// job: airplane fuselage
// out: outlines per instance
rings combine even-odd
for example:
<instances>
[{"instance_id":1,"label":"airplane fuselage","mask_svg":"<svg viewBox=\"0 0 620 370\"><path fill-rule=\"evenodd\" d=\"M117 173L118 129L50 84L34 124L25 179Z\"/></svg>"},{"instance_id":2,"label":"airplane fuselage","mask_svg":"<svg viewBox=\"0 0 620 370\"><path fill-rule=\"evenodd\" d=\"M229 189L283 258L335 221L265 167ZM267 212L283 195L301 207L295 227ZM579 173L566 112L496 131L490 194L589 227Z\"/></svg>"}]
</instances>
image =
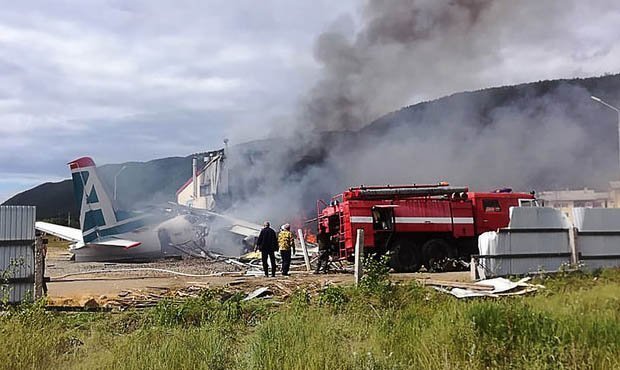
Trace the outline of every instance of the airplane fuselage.
<instances>
[{"instance_id":1,"label":"airplane fuselage","mask_svg":"<svg viewBox=\"0 0 620 370\"><path fill-rule=\"evenodd\" d=\"M124 233L113 235L118 238L135 241L139 245L126 248L97 244L97 239L78 248L71 248L77 262L96 261L144 260L166 257L182 256L180 248L189 243L200 243L200 236L196 231L195 226L184 216L176 216L158 223L150 224Z\"/></svg>"}]
</instances>

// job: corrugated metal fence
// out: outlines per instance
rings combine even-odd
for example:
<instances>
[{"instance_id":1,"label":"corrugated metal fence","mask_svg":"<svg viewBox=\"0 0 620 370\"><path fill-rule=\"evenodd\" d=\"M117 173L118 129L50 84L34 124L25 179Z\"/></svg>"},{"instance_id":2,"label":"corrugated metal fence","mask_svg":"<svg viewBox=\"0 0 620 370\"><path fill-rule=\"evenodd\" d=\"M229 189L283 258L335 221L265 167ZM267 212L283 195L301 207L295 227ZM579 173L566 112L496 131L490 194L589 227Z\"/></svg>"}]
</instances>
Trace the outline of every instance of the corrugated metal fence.
<instances>
[{"instance_id":1,"label":"corrugated metal fence","mask_svg":"<svg viewBox=\"0 0 620 370\"><path fill-rule=\"evenodd\" d=\"M496 232L483 233L479 238L479 256L473 256L472 277L485 277L528 274L539 271L553 272L579 264L581 268L589 270L599 268L620 266L620 209L587 208L574 208L573 213L575 224L571 224L567 217L557 209L534 207L516 207L511 209L510 222L509 226Z\"/></svg>"},{"instance_id":2,"label":"corrugated metal fence","mask_svg":"<svg viewBox=\"0 0 620 370\"><path fill-rule=\"evenodd\" d=\"M581 263L585 269L594 269L608 267L615 267L620 266L620 209L598 208L574 208L573 214L577 231L576 249L578 253Z\"/></svg>"},{"instance_id":3,"label":"corrugated metal fence","mask_svg":"<svg viewBox=\"0 0 620 370\"><path fill-rule=\"evenodd\" d=\"M15 303L34 297L34 277L35 261L34 257L36 206L0 206L0 300Z\"/></svg>"},{"instance_id":4,"label":"corrugated metal fence","mask_svg":"<svg viewBox=\"0 0 620 370\"><path fill-rule=\"evenodd\" d=\"M500 229L496 232L485 233L479 237L479 247L480 255L476 257L478 271L475 271L478 276L484 277L514 275L533 273L540 271L556 271L564 265L569 265L571 261L571 250L569 234L570 224L569 219L558 210L552 208L532 207L515 207L510 209L510 222L507 228Z\"/></svg>"}]
</instances>

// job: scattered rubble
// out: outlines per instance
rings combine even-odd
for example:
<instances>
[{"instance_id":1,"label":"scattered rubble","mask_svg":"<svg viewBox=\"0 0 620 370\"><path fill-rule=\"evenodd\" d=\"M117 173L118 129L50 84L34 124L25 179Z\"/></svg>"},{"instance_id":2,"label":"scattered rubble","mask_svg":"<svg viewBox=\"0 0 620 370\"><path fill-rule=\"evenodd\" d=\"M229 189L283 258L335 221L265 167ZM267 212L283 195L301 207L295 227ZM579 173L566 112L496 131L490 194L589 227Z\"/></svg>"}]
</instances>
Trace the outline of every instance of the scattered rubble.
<instances>
[{"instance_id":1,"label":"scattered rubble","mask_svg":"<svg viewBox=\"0 0 620 370\"><path fill-rule=\"evenodd\" d=\"M131 308L145 308L152 307L164 300L170 300L174 302L181 301L188 298L197 298L203 295L205 291L213 289L226 299L240 293L245 296L244 300L275 298L286 299L298 289L305 289L310 295L315 295L323 289L334 282L326 281L322 282L298 280L287 278L269 278L267 281L250 277L240 277L223 286L216 287L206 282L188 282L186 287L176 288L149 286L142 289L127 289L113 296L85 297L78 301L56 302L51 304L50 308L62 306L66 308L74 307L75 309L94 310L104 309L109 310L123 310Z\"/></svg>"},{"instance_id":2,"label":"scattered rubble","mask_svg":"<svg viewBox=\"0 0 620 370\"><path fill-rule=\"evenodd\" d=\"M431 286L438 291L450 294L458 298L485 297L491 297L496 298L504 296L520 295L534 292L546 288L542 285L532 284L527 283L532 277L527 277L515 282L502 278L497 278L484 280L474 283L468 283L441 281L429 279L419 280L423 285Z\"/></svg>"},{"instance_id":3,"label":"scattered rubble","mask_svg":"<svg viewBox=\"0 0 620 370\"><path fill-rule=\"evenodd\" d=\"M268 296L272 293L267 287L261 287L252 292L245 297L242 301L247 301L256 298Z\"/></svg>"}]
</instances>

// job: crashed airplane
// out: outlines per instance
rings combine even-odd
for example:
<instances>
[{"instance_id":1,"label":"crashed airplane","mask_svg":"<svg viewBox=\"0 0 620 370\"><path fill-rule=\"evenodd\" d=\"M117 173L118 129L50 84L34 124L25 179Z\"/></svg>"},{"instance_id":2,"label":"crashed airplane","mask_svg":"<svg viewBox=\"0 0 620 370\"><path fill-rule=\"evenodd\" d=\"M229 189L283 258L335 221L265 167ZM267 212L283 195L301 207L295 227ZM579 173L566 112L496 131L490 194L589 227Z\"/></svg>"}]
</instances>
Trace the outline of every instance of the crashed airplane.
<instances>
[{"instance_id":1,"label":"crashed airplane","mask_svg":"<svg viewBox=\"0 0 620 370\"><path fill-rule=\"evenodd\" d=\"M70 249L78 262L93 261L144 260L170 256L193 255L202 255L207 252L206 244L210 226L214 218L220 218L229 232L241 237L247 242L259 233L261 226L215 213L194 212L190 207L182 207L180 212L170 208L144 211L127 211L119 209L110 198L98 175L94 161L87 156L68 163L72 173L75 197L80 209L80 220L81 230L69 227L43 222L36 222L36 229L72 242Z\"/></svg>"}]
</instances>

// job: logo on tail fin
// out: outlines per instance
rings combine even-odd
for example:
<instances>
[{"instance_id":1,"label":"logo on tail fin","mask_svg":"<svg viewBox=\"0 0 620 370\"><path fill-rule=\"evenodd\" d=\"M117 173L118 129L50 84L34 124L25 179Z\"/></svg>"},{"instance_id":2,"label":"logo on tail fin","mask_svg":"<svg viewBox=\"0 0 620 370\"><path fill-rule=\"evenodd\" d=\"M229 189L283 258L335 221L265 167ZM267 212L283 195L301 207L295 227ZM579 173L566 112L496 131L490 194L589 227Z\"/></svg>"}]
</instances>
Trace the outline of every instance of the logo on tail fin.
<instances>
[{"instance_id":1,"label":"logo on tail fin","mask_svg":"<svg viewBox=\"0 0 620 370\"><path fill-rule=\"evenodd\" d=\"M115 209L105 188L97 173L94 161L88 157L83 157L68 163L71 170L76 201L80 208L80 223L84 242L89 243L101 237L109 237L133 231L146 226L150 221L147 214L140 214Z\"/></svg>"},{"instance_id":2,"label":"logo on tail fin","mask_svg":"<svg viewBox=\"0 0 620 370\"><path fill-rule=\"evenodd\" d=\"M100 236L102 230L117 224L117 220L116 213L108 195L98 175L94 161L88 157L84 157L75 160L69 163L72 174L75 198L80 210L80 223L83 235L84 241L89 242Z\"/></svg>"}]
</instances>

